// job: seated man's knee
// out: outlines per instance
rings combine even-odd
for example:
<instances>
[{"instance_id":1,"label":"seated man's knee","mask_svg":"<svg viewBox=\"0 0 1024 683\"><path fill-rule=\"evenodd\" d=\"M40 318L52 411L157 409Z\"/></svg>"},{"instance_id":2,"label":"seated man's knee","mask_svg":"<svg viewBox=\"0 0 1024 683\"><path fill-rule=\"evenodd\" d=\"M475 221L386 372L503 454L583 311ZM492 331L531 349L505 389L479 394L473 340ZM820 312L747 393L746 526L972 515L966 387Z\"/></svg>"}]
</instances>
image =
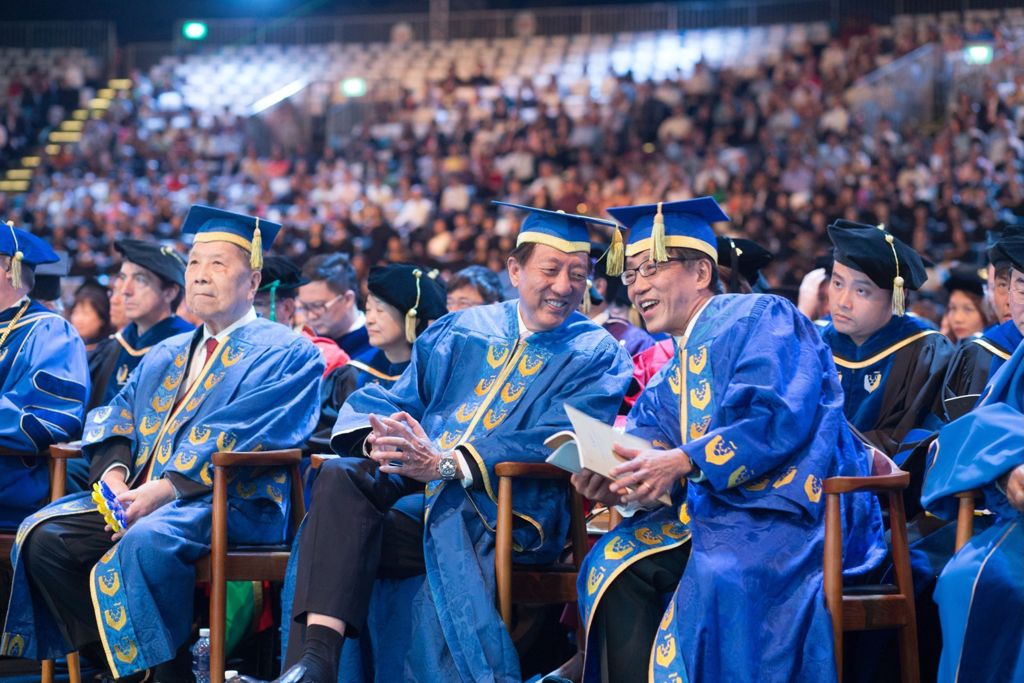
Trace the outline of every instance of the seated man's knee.
<instances>
[{"instance_id":1,"label":"seated man's knee","mask_svg":"<svg viewBox=\"0 0 1024 683\"><path fill-rule=\"evenodd\" d=\"M321 465L313 489L314 496L320 495L335 496L342 492L363 489L372 479L377 466L373 461L362 457L343 457L327 460Z\"/></svg>"},{"instance_id":2,"label":"seated man's knee","mask_svg":"<svg viewBox=\"0 0 1024 683\"><path fill-rule=\"evenodd\" d=\"M27 567L31 564L34 559L55 557L62 553L64 549L63 539L59 529L54 525L42 522L29 532L22 545L21 554Z\"/></svg>"}]
</instances>

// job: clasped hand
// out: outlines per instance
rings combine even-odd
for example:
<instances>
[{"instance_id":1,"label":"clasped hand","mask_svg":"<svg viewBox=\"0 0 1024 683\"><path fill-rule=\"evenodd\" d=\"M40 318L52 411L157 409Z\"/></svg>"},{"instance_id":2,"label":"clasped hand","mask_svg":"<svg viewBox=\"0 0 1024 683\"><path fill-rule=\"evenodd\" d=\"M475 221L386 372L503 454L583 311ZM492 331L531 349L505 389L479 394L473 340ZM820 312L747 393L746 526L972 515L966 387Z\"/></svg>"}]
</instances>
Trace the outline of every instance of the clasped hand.
<instances>
[{"instance_id":1,"label":"clasped hand","mask_svg":"<svg viewBox=\"0 0 1024 683\"><path fill-rule=\"evenodd\" d=\"M119 532L112 534L111 540L115 542L121 539L125 533L135 522L175 499L175 490L169 480L163 478L147 482L135 489L130 489L125 482L123 474L118 469L107 473L104 480L114 493L117 499L125 509L126 527ZM108 524L104 530L114 532Z\"/></svg>"},{"instance_id":2,"label":"clasped hand","mask_svg":"<svg viewBox=\"0 0 1024 683\"><path fill-rule=\"evenodd\" d=\"M609 505L627 504L635 502L646 507L656 506L659 498L669 491L673 483L693 470L692 464L685 452L678 448L669 450L651 449L636 449L615 445L614 452L628 461L610 470L613 480L585 469L572 477L572 484L583 497Z\"/></svg>"},{"instance_id":3,"label":"clasped hand","mask_svg":"<svg viewBox=\"0 0 1024 683\"><path fill-rule=\"evenodd\" d=\"M370 415L369 420L373 430L366 440L370 446L369 456L379 464L382 472L399 474L408 478L425 483L438 479L438 464L442 453L428 437L420 424L406 412L398 412L389 417Z\"/></svg>"}]
</instances>

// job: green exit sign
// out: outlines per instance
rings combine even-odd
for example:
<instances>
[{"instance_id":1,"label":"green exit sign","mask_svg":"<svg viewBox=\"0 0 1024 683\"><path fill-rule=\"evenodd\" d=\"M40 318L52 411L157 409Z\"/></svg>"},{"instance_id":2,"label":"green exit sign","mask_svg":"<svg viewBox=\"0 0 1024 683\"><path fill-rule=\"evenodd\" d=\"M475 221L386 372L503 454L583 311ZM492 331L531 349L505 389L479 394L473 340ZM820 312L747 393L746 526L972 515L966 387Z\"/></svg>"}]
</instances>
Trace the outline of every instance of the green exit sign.
<instances>
[{"instance_id":1,"label":"green exit sign","mask_svg":"<svg viewBox=\"0 0 1024 683\"><path fill-rule=\"evenodd\" d=\"M182 26L182 33L183 37L189 40L202 40L207 36L208 30L207 26L204 22L196 21L187 21Z\"/></svg>"}]
</instances>

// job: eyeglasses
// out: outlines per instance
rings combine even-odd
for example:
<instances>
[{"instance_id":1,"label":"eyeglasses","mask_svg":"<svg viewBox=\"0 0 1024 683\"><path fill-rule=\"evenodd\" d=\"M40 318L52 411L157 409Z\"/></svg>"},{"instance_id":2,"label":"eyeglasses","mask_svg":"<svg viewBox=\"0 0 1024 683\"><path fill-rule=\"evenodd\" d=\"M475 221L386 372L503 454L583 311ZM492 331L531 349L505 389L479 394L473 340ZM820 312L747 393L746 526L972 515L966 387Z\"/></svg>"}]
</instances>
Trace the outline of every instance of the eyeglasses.
<instances>
[{"instance_id":1,"label":"eyeglasses","mask_svg":"<svg viewBox=\"0 0 1024 683\"><path fill-rule=\"evenodd\" d=\"M325 314L328 310L344 297L344 294L340 294L327 302L316 302L306 303L299 301L296 306L296 309L303 312L311 317L318 318Z\"/></svg>"},{"instance_id":2,"label":"eyeglasses","mask_svg":"<svg viewBox=\"0 0 1024 683\"><path fill-rule=\"evenodd\" d=\"M651 260L646 261L637 268L633 269L626 269L621 273L620 278L622 283L627 286L631 286L635 283L638 274L646 279L652 277L663 267L673 262L683 262L697 260L696 258L676 257L674 258L669 258L668 261L658 262Z\"/></svg>"}]
</instances>

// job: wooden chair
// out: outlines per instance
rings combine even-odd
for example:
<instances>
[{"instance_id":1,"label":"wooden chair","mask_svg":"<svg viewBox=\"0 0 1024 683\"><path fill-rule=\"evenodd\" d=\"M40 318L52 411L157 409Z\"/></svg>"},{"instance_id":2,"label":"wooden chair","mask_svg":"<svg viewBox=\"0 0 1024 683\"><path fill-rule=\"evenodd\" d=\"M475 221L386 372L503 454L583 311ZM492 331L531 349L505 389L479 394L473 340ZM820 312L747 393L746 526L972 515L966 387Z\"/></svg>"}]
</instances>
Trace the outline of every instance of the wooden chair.
<instances>
[{"instance_id":1,"label":"wooden chair","mask_svg":"<svg viewBox=\"0 0 1024 683\"><path fill-rule=\"evenodd\" d=\"M226 586L228 581L260 581L283 582L290 554L290 545L234 547L229 546L227 495L228 478L230 469L244 467L288 467L291 482L290 499L289 540L293 538L305 513L301 480L299 474L301 449L255 452L216 452L212 459L214 467L213 514L210 555L200 560L196 566L196 581L209 581L211 588L209 617L210 631L210 681L224 680L225 661L226 613Z\"/></svg>"},{"instance_id":2,"label":"wooden chair","mask_svg":"<svg viewBox=\"0 0 1024 683\"><path fill-rule=\"evenodd\" d=\"M196 582L209 582L211 586L209 617L210 633L210 681L224 680L225 659L226 613L226 581L264 581L283 582L289 557L289 545L233 547L228 544L228 524L227 491L229 472L232 468L251 467L288 467L291 481L290 500L289 539L294 535L305 513L299 469L301 449L254 452L217 452L212 455L214 470L211 553L196 563ZM68 667L72 683L80 683L80 676L77 653L68 654ZM66 444L50 448L79 455L81 451ZM49 663L50 678L46 678L47 665L44 661L43 683L52 683L53 663Z\"/></svg>"},{"instance_id":3,"label":"wooden chair","mask_svg":"<svg viewBox=\"0 0 1024 683\"><path fill-rule=\"evenodd\" d=\"M48 467L50 479L50 487L49 502L53 502L64 496L66 488L67 459L80 456L80 452L76 449L62 449L57 446L51 446L48 452L29 453L0 449L0 457L43 458L48 458ZM9 557L14 544L16 533L12 532L0 532L0 551L5 559ZM77 653L70 653L67 659L71 683L80 683L80 677ZM53 683L55 672L55 663L51 660L44 660L41 664L41 682L46 683Z\"/></svg>"},{"instance_id":4,"label":"wooden chair","mask_svg":"<svg viewBox=\"0 0 1024 683\"><path fill-rule=\"evenodd\" d=\"M512 630L512 604L536 604L569 603L577 600L576 580L579 569L588 547L582 497L568 483L571 475L564 470L545 463L525 463L506 462L495 465L495 472L498 477L498 514L496 530L495 568L499 610L507 629ZM570 537L572 556L569 562L557 562L548 566L513 565L512 533L513 529L512 483L514 478L565 482L571 493L570 510L571 514ZM577 642L581 652L584 646L582 630L577 630Z\"/></svg>"},{"instance_id":5,"label":"wooden chair","mask_svg":"<svg viewBox=\"0 0 1024 683\"><path fill-rule=\"evenodd\" d=\"M31 453L24 453L0 449L0 457L48 457L48 467L50 478L50 489L49 502L53 502L64 496L66 488L67 459L80 456L80 452L75 449L62 449L57 446L51 446L49 452ZM0 533L0 551L4 558L9 558L14 542L16 533ZM80 683L80 676L77 653L69 653L67 661L71 683ZM51 660L44 660L41 664L41 683L53 683L55 672L55 663Z\"/></svg>"},{"instance_id":6,"label":"wooden chair","mask_svg":"<svg viewBox=\"0 0 1024 683\"><path fill-rule=\"evenodd\" d=\"M841 683L843 668L843 632L849 631L897 629L902 683L916 683L920 680L913 582L911 573L905 511L902 496L910 481L909 473L901 470L884 454L874 450L872 473L869 477L832 477L822 482L826 498L824 570L824 586L827 604L831 613L838 676ZM842 552L843 536L840 507L840 495L867 491L887 495L891 533L891 550L897 584L861 588L844 592L842 577Z\"/></svg>"}]
</instances>

